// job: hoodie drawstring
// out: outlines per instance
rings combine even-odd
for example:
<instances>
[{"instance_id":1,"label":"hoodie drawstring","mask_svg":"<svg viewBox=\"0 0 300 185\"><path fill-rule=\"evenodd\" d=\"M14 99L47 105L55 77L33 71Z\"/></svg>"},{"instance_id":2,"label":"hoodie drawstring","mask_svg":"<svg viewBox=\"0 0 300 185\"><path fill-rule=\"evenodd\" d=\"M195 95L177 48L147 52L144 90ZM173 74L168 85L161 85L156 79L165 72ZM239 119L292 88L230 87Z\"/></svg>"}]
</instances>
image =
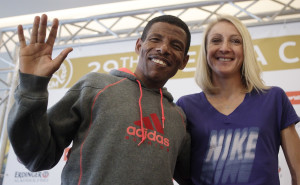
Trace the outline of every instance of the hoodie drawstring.
<instances>
[{"instance_id":1,"label":"hoodie drawstring","mask_svg":"<svg viewBox=\"0 0 300 185\"><path fill-rule=\"evenodd\" d=\"M139 101L140 117L141 129L142 135L142 139L138 145L139 147L146 139L145 130L143 124L144 126L143 122L142 105L141 100L142 102L142 89L141 84L139 80L135 80L138 82L139 86L140 94ZM163 98L163 93L161 87L160 89L160 93L161 97L160 101L162 114L162 123L164 129L165 116L164 115Z\"/></svg>"},{"instance_id":2,"label":"hoodie drawstring","mask_svg":"<svg viewBox=\"0 0 300 185\"><path fill-rule=\"evenodd\" d=\"M163 127L164 129L164 124L165 118L164 113L163 100L163 93L161 88L160 88L161 102L160 101L161 105L162 115L162 121Z\"/></svg>"},{"instance_id":3,"label":"hoodie drawstring","mask_svg":"<svg viewBox=\"0 0 300 185\"><path fill-rule=\"evenodd\" d=\"M142 96L142 89L141 84L139 80L135 80L138 82L139 86L140 93L139 102L140 115L141 123L142 139L140 143L138 145L139 147L141 143L143 143L146 138L144 131L143 122L142 106L141 104Z\"/></svg>"}]
</instances>

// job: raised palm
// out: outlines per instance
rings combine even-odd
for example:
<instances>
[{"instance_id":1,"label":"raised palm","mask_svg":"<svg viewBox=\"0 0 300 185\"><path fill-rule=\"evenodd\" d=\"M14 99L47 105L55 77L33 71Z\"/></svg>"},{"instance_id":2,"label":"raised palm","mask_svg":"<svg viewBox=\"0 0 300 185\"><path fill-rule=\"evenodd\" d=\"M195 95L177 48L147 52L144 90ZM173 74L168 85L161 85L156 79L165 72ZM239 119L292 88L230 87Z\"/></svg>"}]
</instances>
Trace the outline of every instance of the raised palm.
<instances>
[{"instance_id":1,"label":"raised palm","mask_svg":"<svg viewBox=\"0 0 300 185\"><path fill-rule=\"evenodd\" d=\"M54 19L47 41L45 41L46 37L47 23L47 15L43 14L42 17L36 16L34 20L33 27L29 44L27 46L23 31L23 28L20 24L18 27L18 34L20 45L20 55L19 53L20 71L23 73L31 74L39 76L50 76L58 70L61 64L67 56L72 50L72 48L67 48L62 51L56 58L52 59L52 53L57 33L58 25L58 19Z\"/></svg>"}]
</instances>

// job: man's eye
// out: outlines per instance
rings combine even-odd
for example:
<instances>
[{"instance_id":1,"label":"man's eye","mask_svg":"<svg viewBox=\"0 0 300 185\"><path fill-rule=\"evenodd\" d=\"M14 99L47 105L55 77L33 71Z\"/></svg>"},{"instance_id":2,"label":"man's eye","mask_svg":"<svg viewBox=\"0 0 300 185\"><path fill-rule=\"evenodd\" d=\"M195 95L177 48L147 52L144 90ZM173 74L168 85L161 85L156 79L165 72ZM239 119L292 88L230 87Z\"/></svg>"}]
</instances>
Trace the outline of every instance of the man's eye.
<instances>
[{"instance_id":1,"label":"man's eye","mask_svg":"<svg viewBox=\"0 0 300 185\"><path fill-rule=\"evenodd\" d=\"M159 38L150 38L149 40L154 42L159 41Z\"/></svg>"},{"instance_id":2,"label":"man's eye","mask_svg":"<svg viewBox=\"0 0 300 185\"><path fill-rule=\"evenodd\" d=\"M182 47L179 45L173 45L174 48L178 50L182 50Z\"/></svg>"}]
</instances>

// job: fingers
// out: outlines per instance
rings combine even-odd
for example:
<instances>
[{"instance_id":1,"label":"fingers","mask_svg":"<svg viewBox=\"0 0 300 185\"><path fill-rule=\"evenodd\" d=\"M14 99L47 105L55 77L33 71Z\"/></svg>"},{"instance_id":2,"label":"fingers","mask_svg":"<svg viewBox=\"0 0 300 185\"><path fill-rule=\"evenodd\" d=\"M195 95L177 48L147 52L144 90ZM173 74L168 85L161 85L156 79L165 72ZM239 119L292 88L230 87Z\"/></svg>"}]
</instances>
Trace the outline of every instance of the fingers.
<instances>
[{"instance_id":1,"label":"fingers","mask_svg":"<svg viewBox=\"0 0 300 185\"><path fill-rule=\"evenodd\" d=\"M26 41L24 35L23 29L22 25L18 25L18 36L21 49L22 48L26 46Z\"/></svg>"},{"instance_id":2,"label":"fingers","mask_svg":"<svg viewBox=\"0 0 300 185\"><path fill-rule=\"evenodd\" d=\"M46 36L47 24L47 15L43 14L41 17L41 22L39 26L38 35L37 42L40 43L44 43L45 41Z\"/></svg>"},{"instance_id":3,"label":"fingers","mask_svg":"<svg viewBox=\"0 0 300 185\"><path fill-rule=\"evenodd\" d=\"M32 31L31 35L30 44L33 44L37 42L38 32L40 20L40 17L38 16L36 16L34 20Z\"/></svg>"},{"instance_id":4,"label":"fingers","mask_svg":"<svg viewBox=\"0 0 300 185\"><path fill-rule=\"evenodd\" d=\"M70 47L65 49L52 61L54 62L56 67L57 67L57 69L59 68L61 64L72 50L74 49Z\"/></svg>"},{"instance_id":5,"label":"fingers","mask_svg":"<svg viewBox=\"0 0 300 185\"><path fill-rule=\"evenodd\" d=\"M55 18L53 21L51 29L49 35L48 39L46 43L52 46L53 46L56 38L58 27L58 23L59 25L58 19Z\"/></svg>"},{"instance_id":6,"label":"fingers","mask_svg":"<svg viewBox=\"0 0 300 185\"><path fill-rule=\"evenodd\" d=\"M42 17L36 16L34 20L33 25L30 42L30 44L40 43L44 43L45 41L47 29L47 19L48 19L46 14L44 14L41 16ZM51 31L49 35L48 42L50 37L50 43L52 43L52 47L53 46L56 36L58 25L58 21L59 20L55 19L52 26Z\"/></svg>"}]
</instances>

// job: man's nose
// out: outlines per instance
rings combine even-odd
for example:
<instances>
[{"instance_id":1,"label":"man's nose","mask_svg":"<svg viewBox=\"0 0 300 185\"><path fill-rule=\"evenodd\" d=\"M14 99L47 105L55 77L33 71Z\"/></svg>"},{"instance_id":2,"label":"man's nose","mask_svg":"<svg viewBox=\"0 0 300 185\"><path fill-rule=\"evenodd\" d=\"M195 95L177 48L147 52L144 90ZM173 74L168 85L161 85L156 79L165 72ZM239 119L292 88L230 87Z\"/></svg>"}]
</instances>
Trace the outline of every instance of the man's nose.
<instances>
[{"instance_id":1,"label":"man's nose","mask_svg":"<svg viewBox=\"0 0 300 185\"><path fill-rule=\"evenodd\" d=\"M170 49L168 44L164 43L160 44L156 49L156 51L162 54L169 54L170 53L169 49Z\"/></svg>"}]
</instances>

